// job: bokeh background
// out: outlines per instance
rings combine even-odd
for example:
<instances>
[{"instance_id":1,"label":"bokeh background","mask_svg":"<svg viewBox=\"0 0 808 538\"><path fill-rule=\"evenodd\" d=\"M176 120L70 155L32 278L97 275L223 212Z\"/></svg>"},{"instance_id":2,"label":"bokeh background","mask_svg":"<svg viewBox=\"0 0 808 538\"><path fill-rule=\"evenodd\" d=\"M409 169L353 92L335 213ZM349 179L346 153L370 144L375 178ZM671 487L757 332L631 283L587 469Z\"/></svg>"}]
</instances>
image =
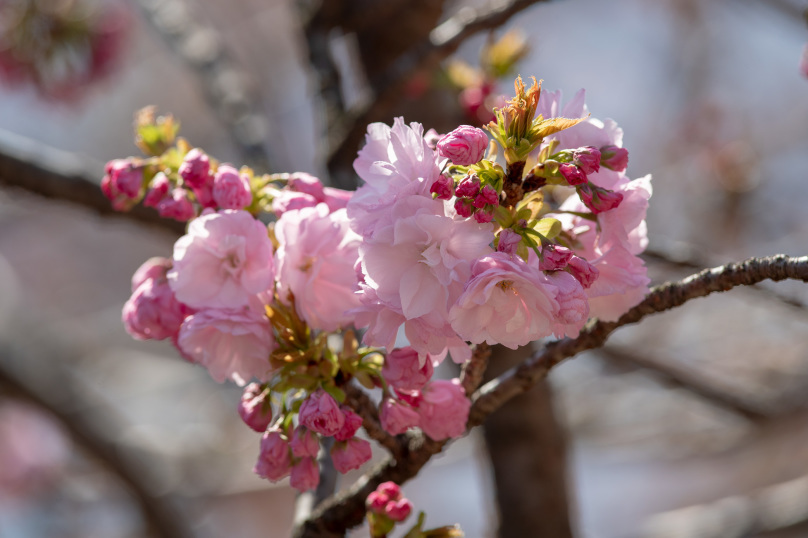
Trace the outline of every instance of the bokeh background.
<instances>
[{"instance_id":1,"label":"bokeh background","mask_svg":"<svg viewBox=\"0 0 808 538\"><path fill-rule=\"evenodd\" d=\"M236 417L239 388L214 383L204 370L180 360L169 344L133 341L123 330L119 314L129 292L131 274L148 257L169 255L176 234L160 226L101 216L87 209L0 185L0 365L3 371L52 403L57 414L33 407L20 389L0 381L0 538L148 536L138 497L108 465L122 459L132 465L149 498L176 511L195 537L283 537L291 527L296 495L285 483L271 484L251 474L259 438ZM631 177L654 174L648 222L652 253L646 258L654 283L685 276L697 267L777 253L808 254L808 80L799 67L808 33L801 0L561 0L525 8L501 29L520 28L530 49L516 70L570 96L584 86L592 116L615 119L624 129ZM555 369L551 376L556 416L566 435L569 492L575 534L584 538L776 536L808 536L808 289L796 282L711 297L619 331L604 350L584 354ZM143 0L126 4L125 35L111 70L65 99L45 96L30 84L0 84L0 152L101 178L104 161L136 154L131 128L133 112L148 104L175 116L191 143L226 161L268 163L272 171L305 171L327 178L327 116L311 66L298 6L290 0L172 1ZM404 491L435 525L460 522L469 538L495 536L497 525L491 469L482 437L475 431L433 461ZM356 41L333 32L325 46L348 72L355 68ZM474 65L486 36L478 34L461 45L457 56ZM342 81L346 104L360 103L365 95L360 77ZM429 128L446 119L430 118L429 107L401 104ZM443 18L483 2L446 2ZM92 440L81 439L82 428L93 432Z\"/></svg>"}]
</instances>

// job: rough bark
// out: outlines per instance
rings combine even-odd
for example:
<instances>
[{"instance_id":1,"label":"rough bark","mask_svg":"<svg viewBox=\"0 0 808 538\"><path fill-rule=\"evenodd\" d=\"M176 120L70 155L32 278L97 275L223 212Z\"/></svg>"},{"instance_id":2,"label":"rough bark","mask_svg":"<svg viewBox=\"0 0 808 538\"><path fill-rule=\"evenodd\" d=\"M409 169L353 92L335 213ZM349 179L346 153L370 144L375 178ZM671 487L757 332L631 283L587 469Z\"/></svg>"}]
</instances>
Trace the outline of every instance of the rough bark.
<instances>
[{"instance_id":1,"label":"rough bark","mask_svg":"<svg viewBox=\"0 0 808 538\"><path fill-rule=\"evenodd\" d=\"M492 464L496 489L496 499L499 517L498 538L517 538L532 537L569 538L573 536L570 522L565 432L556 419L554 410L552 389L547 379L542 379L530 390L512 399L488 417L484 424L484 436ZM516 351L496 345L486 377L490 380L524 361L532 353L529 345Z\"/></svg>"}]
</instances>

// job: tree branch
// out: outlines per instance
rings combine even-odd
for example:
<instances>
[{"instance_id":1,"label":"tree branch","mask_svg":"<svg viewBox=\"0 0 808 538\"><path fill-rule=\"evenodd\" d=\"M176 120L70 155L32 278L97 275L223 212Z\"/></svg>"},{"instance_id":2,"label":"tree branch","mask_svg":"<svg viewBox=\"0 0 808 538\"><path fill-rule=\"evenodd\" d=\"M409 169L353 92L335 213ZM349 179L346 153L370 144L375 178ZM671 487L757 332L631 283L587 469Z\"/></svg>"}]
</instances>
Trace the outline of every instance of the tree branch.
<instances>
[{"instance_id":1,"label":"tree branch","mask_svg":"<svg viewBox=\"0 0 808 538\"><path fill-rule=\"evenodd\" d=\"M399 99L406 82L418 73L437 69L442 61L455 52L466 39L479 32L501 26L513 16L531 5L549 0L495 0L478 9L464 8L432 31L428 39L416 45L406 54L402 56L388 69L380 75L371 79L370 84L375 97L360 110L349 112L340 124L333 126L329 136L329 152L328 165L338 185L343 188L356 187L347 176L336 169L346 162L346 155L355 155L364 136L367 124L388 120L386 116Z\"/></svg>"},{"instance_id":2,"label":"tree branch","mask_svg":"<svg viewBox=\"0 0 808 538\"><path fill-rule=\"evenodd\" d=\"M583 351L602 346L610 334L620 327L638 322L646 316L675 308L694 298L703 297L715 292L726 291L740 285L751 285L766 280L778 281L788 279L808 281L808 256L797 258L779 255L765 258L752 258L746 261L704 270L681 281L655 287L643 301L613 322L592 321L576 339L566 339L548 344L544 350L484 386L475 393L468 423L469 428L479 425L491 413L511 398L527 390L546 375L553 366ZM364 503L366 496L382 482L389 480L401 483L415 476L431 457L442 450L446 442L436 442L422 436L412 434L405 436L408 442L403 457L382 462L346 490L323 502L297 531L295 538L341 536L347 528L360 524L364 516Z\"/></svg>"},{"instance_id":3,"label":"tree branch","mask_svg":"<svg viewBox=\"0 0 808 538\"><path fill-rule=\"evenodd\" d=\"M129 212L123 213L113 210L111 203L103 194L100 188L100 179L103 171L100 165L94 165L76 155L58 150L5 131L0 131L0 185L21 188L44 197L65 201L85 207L102 216L112 216L128 218L159 227L178 235L184 233L185 224L159 217L156 211L138 205Z\"/></svg>"}]
</instances>

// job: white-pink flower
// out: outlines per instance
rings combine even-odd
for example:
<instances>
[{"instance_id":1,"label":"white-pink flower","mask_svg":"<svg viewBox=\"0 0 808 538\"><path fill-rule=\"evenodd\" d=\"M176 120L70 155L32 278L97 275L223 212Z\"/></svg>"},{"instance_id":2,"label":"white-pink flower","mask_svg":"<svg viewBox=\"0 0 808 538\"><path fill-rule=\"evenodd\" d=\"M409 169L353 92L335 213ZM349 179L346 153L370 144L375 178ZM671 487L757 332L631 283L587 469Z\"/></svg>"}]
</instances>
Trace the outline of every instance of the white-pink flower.
<instances>
[{"instance_id":1,"label":"white-pink flower","mask_svg":"<svg viewBox=\"0 0 808 538\"><path fill-rule=\"evenodd\" d=\"M551 334L559 311L559 305L556 299L557 289L544 274L517 257L512 257L500 251L475 261L470 279L466 285L463 293L450 311L449 319L453 328L463 338L473 343L501 344L512 349Z\"/></svg>"},{"instance_id":2,"label":"white-pink flower","mask_svg":"<svg viewBox=\"0 0 808 538\"><path fill-rule=\"evenodd\" d=\"M569 273L562 271L556 271L545 274L550 283L557 288L556 299L559 304L559 311L553 324L553 333L560 338L566 336L574 338L578 336L581 329L589 318L589 301L585 291L579 281Z\"/></svg>"},{"instance_id":3,"label":"white-pink flower","mask_svg":"<svg viewBox=\"0 0 808 538\"><path fill-rule=\"evenodd\" d=\"M263 313L248 309L204 309L187 318L180 329L177 345L185 356L190 360L205 367L215 381L221 382L229 378L242 386L253 377L264 381L270 372L269 356L275 346L270 324Z\"/></svg>"},{"instance_id":4,"label":"white-pink flower","mask_svg":"<svg viewBox=\"0 0 808 538\"><path fill-rule=\"evenodd\" d=\"M358 248L361 238L350 229L345 210L341 209L331 213L324 203L314 207L288 211L283 214L275 225L275 234L279 244L276 257L279 296L285 301L289 291L294 294L296 310L311 327L328 331L332 331L351 322L353 317L345 311L359 306L359 298L355 293L357 285L354 267L358 256Z\"/></svg>"},{"instance_id":5,"label":"white-pink flower","mask_svg":"<svg viewBox=\"0 0 808 538\"><path fill-rule=\"evenodd\" d=\"M382 123L369 124L365 147L360 150L357 158L354 162L354 170L366 183L359 187L347 205L352 228L363 236L371 235L376 228L377 220L385 218L387 209L396 201L411 196L419 196L431 198L430 188L440 175L435 153L424 139L422 126L417 123L405 124L403 118L396 118L392 128Z\"/></svg>"},{"instance_id":6,"label":"white-pink flower","mask_svg":"<svg viewBox=\"0 0 808 538\"><path fill-rule=\"evenodd\" d=\"M271 288L275 277L271 243L265 226L245 211L225 210L201 216L190 223L188 233L175 242L173 258L173 267L168 273L169 283L179 301L194 308L238 308L248 305L254 296Z\"/></svg>"}]
</instances>

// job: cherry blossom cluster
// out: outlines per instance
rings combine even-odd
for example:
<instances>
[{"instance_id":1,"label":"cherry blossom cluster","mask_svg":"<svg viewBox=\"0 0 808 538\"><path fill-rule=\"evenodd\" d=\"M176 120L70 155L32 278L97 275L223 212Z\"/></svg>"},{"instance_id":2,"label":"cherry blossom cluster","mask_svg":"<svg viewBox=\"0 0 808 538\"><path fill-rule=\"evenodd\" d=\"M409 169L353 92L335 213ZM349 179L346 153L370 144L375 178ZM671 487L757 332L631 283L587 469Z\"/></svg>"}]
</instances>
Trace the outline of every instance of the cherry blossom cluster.
<instances>
[{"instance_id":1,"label":"cherry blossom cluster","mask_svg":"<svg viewBox=\"0 0 808 538\"><path fill-rule=\"evenodd\" d=\"M399 486L393 482L383 482L374 491L369 494L366 500L367 518L370 536L374 538L386 538L394 529L396 525L404 522L412 514L413 506L410 500L404 497ZM462 538L464 535L457 525L429 529L423 529L425 521L425 514L420 512L417 523L405 534L403 538Z\"/></svg>"},{"instance_id":2,"label":"cherry blossom cluster","mask_svg":"<svg viewBox=\"0 0 808 538\"><path fill-rule=\"evenodd\" d=\"M85 87L109 75L121 55L131 18L124 4L116 0L102 3L84 0L64 2L40 2L31 0L0 1L0 80L11 87L32 84L43 97L59 101L72 101L79 97Z\"/></svg>"},{"instance_id":3,"label":"cherry blossom cluster","mask_svg":"<svg viewBox=\"0 0 808 538\"><path fill-rule=\"evenodd\" d=\"M646 246L645 214L651 191L649 177L631 181L625 174L628 156L617 124L588 116L582 91L563 106L559 93L543 93L535 81L530 90L517 78L515 97L498 110L487 131L464 125L442 136L399 118L391 125L371 124L353 167L363 183L354 193L328 187L306 173L265 175L219 162L176 136L178 127L171 118L155 118L152 110L138 115L137 141L148 157L110 161L102 187L117 209L127 209L141 201L166 216L188 222L187 233L175 243L172 257L148 260L132 278L132 295L122 311L125 328L137 339L169 339L187 361L204 366L216 381L232 380L245 388L238 412L248 426L262 434L255 473L272 481L286 477L301 491L316 487L321 446L328 446L335 468L342 473L358 468L372 457L371 444L358 432L366 420L378 421L389 434L398 435L417 428L437 442L464 435L471 404L459 380L435 379L433 370L447 355L460 364L471 358L473 344L501 344L514 349L545 337L576 336L590 317L612 320L641 300L647 291L647 273L638 255ZM378 408L357 405L345 391L354 382L377 392Z\"/></svg>"}]
</instances>

